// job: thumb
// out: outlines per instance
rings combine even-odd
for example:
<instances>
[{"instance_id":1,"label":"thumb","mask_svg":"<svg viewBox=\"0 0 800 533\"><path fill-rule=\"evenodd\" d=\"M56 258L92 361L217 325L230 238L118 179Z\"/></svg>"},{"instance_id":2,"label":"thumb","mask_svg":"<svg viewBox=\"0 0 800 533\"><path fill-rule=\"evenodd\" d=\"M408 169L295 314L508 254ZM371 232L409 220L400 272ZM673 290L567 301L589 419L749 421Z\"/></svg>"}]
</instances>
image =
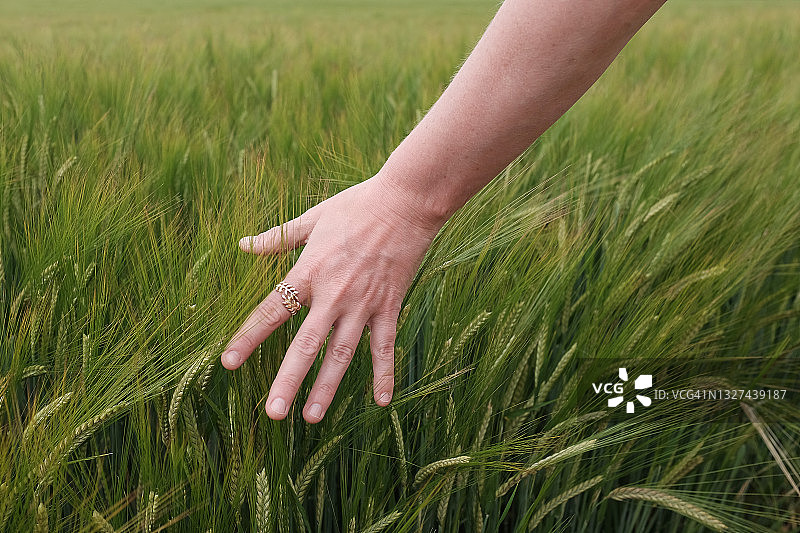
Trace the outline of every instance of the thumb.
<instances>
[{"instance_id":1,"label":"thumb","mask_svg":"<svg viewBox=\"0 0 800 533\"><path fill-rule=\"evenodd\" d=\"M306 212L301 216L254 236L247 236L239 239L239 246L242 251L260 255L274 254L294 249L305 244L316 222L316 217L312 216L310 212Z\"/></svg>"}]
</instances>

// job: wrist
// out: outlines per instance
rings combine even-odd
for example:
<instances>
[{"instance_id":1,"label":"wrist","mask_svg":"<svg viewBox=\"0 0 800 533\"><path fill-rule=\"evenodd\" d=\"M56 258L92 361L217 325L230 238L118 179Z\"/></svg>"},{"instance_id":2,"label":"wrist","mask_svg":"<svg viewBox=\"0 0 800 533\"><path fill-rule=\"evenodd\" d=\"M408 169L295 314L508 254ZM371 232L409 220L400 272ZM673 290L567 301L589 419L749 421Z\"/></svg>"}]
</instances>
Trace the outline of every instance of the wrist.
<instances>
[{"instance_id":1,"label":"wrist","mask_svg":"<svg viewBox=\"0 0 800 533\"><path fill-rule=\"evenodd\" d=\"M374 177L386 189L387 193L398 200L399 204L403 206L419 225L425 228L434 228L438 231L446 222L464 203L448 191L444 185L445 177L444 173L439 170L428 168L418 162L413 165L398 163L390 158Z\"/></svg>"}]
</instances>

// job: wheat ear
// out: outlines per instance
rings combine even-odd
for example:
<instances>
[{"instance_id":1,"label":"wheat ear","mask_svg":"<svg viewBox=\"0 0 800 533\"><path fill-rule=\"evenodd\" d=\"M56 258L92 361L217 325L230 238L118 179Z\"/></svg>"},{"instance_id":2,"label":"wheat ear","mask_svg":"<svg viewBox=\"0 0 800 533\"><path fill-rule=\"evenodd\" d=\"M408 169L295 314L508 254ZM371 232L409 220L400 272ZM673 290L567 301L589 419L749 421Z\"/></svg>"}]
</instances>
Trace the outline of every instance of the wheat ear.
<instances>
[{"instance_id":1,"label":"wheat ear","mask_svg":"<svg viewBox=\"0 0 800 533\"><path fill-rule=\"evenodd\" d=\"M406 492L408 475L405 452L404 442L402 430L397 412L393 407L390 416L395 437L395 441L398 449L400 477L401 484L403 495Z\"/></svg>"},{"instance_id":2,"label":"wheat ear","mask_svg":"<svg viewBox=\"0 0 800 533\"><path fill-rule=\"evenodd\" d=\"M455 478L455 474L452 472L446 475L442 498L437 509L437 517L439 521L440 530L444 530L444 525L451 495L450 494ZM461 446L457 446L455 453L457 454L461 452Z\"/></svg>"},{"instance_id":3,"label":"wheat ear","mask_svg":"<svg viewBox=\"0 0 800 533\"><path fill-rule=\"evenodd\" d=\"M484 522L483 513L480 504L477 498L474 501L473 530L477 533L483 533L483 520Z\"/></svg>"},{"instance_id":4,"label":"wheat ear","mask_svg":"<svg viewBox=\"0 0 800 533\"><path fill-rule=\"evenodd\" d=\"M659 482L660 485L668 485L681 478L697 466L703 461L703 456L697 456L705 441L700 441L692 450L665 474Z\"/></svg>"},{"instance_id":5,"label":"wheat ear","mask_svg":"<svg viewBox=\"0 0 800 533\"><path fill-rule=\"evenodd\" d=\"M35 429L37 427L52 416L69 401L73 394L72 392L69 392L55 399L38 411L27 426L23 433L22 442L24 444L29 440L32 433Z\"/></svg>"},{"instance_id":6,"label":"wheat ear","mask_svg":"<svg viewBox=\"0 0 800 533\"><path fill-rule=\"evenodd\" d=\"M603 480L603 476L600 475L579 484L563 492L548 502L540 509L536 513L531 520L528 527L528 532L532 531L537 527L544 517L558 507L572 498L595 486Z\"/></svg>"},{"instance_id":7,"label":"wheat ear","mask_svg":"<svg viewBox=\"0 0 800 533\"><path fill-rule=\"evenodd\" d=\"M48 533L49 530L47 510L43 503L39 503L36 515L36 519L33 530L33 533Z\"/></svg>"},{"instance_id":8,"label":"wheat ear","mask_svg":"<svg viewBox=\"0 0 800 533\"><path fill-rule=\"evenodd\" d=\"M545 400L548 394L572 358L576 350L577 344L573 344L567 352L562 357L553 372L551 376L541 388L538 395L538 402L541 403Z\"/></svg>"},{"instance_id":9,"label":"wheat ear","mask_svg":"<svg viewBox=\"0 0 800 533\"><path fill-rule=\"evenodd\" d=\"M191 446L191 454L194 460L201 465L205 465L205 444L197 424L196 413L190 396L187 400L187 407L183 411L184 426L188 435Z\"/></svg>"},{"instance_id":10,"label":"wheat ear","mask_svg":"<svg viewBox=\"0 0 800 533\"><path fill-rule=\"evenodd\" d=\"M277 512L279 531L282 533L290 533L289 526L289 513L286 493L285 484L281 483L278 487L279 505Z\"/></svg>"},{"instance_id":11,"label":"wheat ear","mask_svg":"<svg viewBox=\"0 0 800 533\"><path fill-rule=\"evenodd\" d=\"M97 511L93 509L91 522L94 530L103 533L116 533L112 525Z\"/></svg>"},{"instance_id":12,"label":"wheat ear","mask_svg":"<svg viewBox=\"0 0 800 533\"><path fill-rule=\"evenodd\" d=\"M452 355L456 355L477 332L480 328L488 319L492 312L484 310L476 316L464 330L451 351Z\"/></svg>"},{"instance_id":13,"label":"wheat ear","mask_svg":"<svg viewBox=\"0 0 800 533\"><path fill-rule=\"evenodd\" d=\"M496 492L496 499L504 496L511 488L517 484L524 478L535 473L540 470L549 466L557 463L562 460L581 454L594 448L597 444L597 439L591 439L576 444L564 449L538 461L516 473L505 483L498 488Z\"/></svg>"},{"instance_id":14,"label":"wheat ear","mask_svg":"<svg viewBox=\"0 0 800 533\"><path fill-rule=\"evenodd\" d=\"M315 501L315 512L316 522L318 529L321 529L322 519L323 519L324 505L325 476L325 469L321 468L317 481L317 489Z\"/></svg>"},{"instance_id":15,"label":"wheat ear","mask_svg":"<svg viewBox=\"0 0 800 533\"><path fill-rule=\"evenodd\" d=\"M612 490L608 495L609 498L619 501L632 499L635 500L647 501L671 510L696 521L716 531L723 531L727 530L727 526L721 521L709 513L698 507L662 490L638 487L622 487Z\"/></svg>"},{"instance_id":16,"label":"wheat ear","mask_svg":"<svg viewBox=\"0 0 800 533\"><path fill-rule=\"evenodd\" d=\"M537 336L536 347L536 355L534 369L534 387L538 386L540 382L541 371L547 346L547 336L548 331L546 326L546 322L543 320Z\"/></svg>"},{"instance_id":17,"label":"wheat ear","mask_svg":"<svg viewBox=\"0 0 800 533\"><path fill-rule=\"evenodd\" d=\"M393 512L388 514L363 530L362 533L379 533L396 522L399 517L402 516L402 513L398 511Z\"/></svg>"},{"instance_id":18,"label":"wheat ear","mask_svg":"<svg viewBox=\"0 0 800 533\"><path fill-rule=\"evenodd\" d=\"M48 474L51 468L55 463L67 457L94 434L103 424L121 411L128 407L129 402L123 401L109 408L80 426L70 435L64 438L40 465L39 470L40 476L44 485L49 479Z\"/></svg>"},{"instance_id":19,"label":"wheat ear","mask_svg":"<svg viewBox=\"0 0 800 533\"><path fill-rule=\"evenodd\" d=\"M179 382L173 394L168 413L168 421L171 435L175 433L177 418L185 395L189 387L197 376L201 369L211 356L208 355L195 361L186 371Z\"/></svg>"},{"instance_id":20,"label":"wheat ear","mask_svg":"<svg viewBox=\"0 0 800 533\"><path fill-rule=\"evenodd\" d=\"M269 530L270 514L270 506L271 494L268 477L265 469L262 469L256 476L256 491L257 495L256 508L256 524L258 533L267 533Z\"/></svg>"},{"instance_id":21,"label":"wheat ear","mask_svg":"<svg viewBox=\"0 0 800 533\"><path fill-rule=\"evenodd\" d=\"M420 469L415 477L412 488L416 489L420 484L437 471L454 466L468 463L473 458L465 455L436 461Z\"/></svg>"},{"instance_id":22,"label":"wheat ear","mask_svg":"<svg viewBox=\"0 0 800 533\"><path fill-rule=\"evenodd\" d=\"M298 475L295 482L296 492L299 500L302 504L314 475L322 465L329 454L333 449L342 439L344 435L338 435L324 445L311 457Z\"/></svg>"}]
</instances>

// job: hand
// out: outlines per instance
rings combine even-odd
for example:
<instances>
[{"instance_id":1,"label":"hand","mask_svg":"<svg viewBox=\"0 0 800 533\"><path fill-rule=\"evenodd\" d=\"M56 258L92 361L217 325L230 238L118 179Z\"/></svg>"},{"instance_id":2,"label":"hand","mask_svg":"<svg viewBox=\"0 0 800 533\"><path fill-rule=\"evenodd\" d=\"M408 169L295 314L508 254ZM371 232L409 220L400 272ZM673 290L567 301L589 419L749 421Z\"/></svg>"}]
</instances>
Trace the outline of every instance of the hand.
<instances>
[{"instance_id":1,"label":"hand","mask_svg":"<svg viewBox=\"0 0 800 533\"><path fill-rule=\"evenodd\" d=\"M394 349L397 320L403 299L429 246L444 222L434 217L424 217L409 197L379 175L347 189L311 208L298 218L253 237L245 237L238 242L242 250L257 254L272 254L306 245L296 263L283 280L297 290L300 302L309 308L308 314L290 345L269 392L265 410L270 418L279 420L285 417L300 385L333 327L319 374L309 395L302 415L308 423L315 423L321 420L329 406L360 340L365 324L369 327L374 379L374 400L381 406L388 405L392 397L394 382ZM258 305L235 335L222 355L222 365L231 370L238 368L265 339L291 316L282 303L282 296L272 289L268 296Z\"/></svg>"}]
</instances>

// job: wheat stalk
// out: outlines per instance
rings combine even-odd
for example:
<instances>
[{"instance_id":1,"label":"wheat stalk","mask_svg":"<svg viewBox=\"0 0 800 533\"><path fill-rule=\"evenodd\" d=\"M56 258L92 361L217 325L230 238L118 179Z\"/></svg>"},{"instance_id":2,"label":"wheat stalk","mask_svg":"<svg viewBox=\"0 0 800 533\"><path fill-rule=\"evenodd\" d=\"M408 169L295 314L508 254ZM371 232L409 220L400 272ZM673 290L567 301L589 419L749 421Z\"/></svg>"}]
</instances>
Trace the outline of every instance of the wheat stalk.
<instances>
[{"instance_id":1,"label":"wheat stalk","mask_svg":"<svg viewBox=\"0 0 800 533\"><path fill-rule=\"evenodd\" d=\"M37 412L25 429L22 436L22 443L25 444L29 439L35 428L55 414L55 413L69 401L73 394L73 392L68 392L52 401Z\"/></svg>"},{"instance_id":2,"label":"wheat stalk","mask_svg":"<svg viewBox=\"0 0 800 533\"><path fill-rule=\"evenodd\" d=\"M269 480L265 469L262 469L256 476L256 491L257 495L256 508L256 525L258 533L267 533L269 530L270 516L270 508L271 492L269 486Z\"/></svg>"},{"instance_id":3,"label":"wheat stalk","mask_svg":"<svg viewBox=\"0 0 800 533\"><path fill-rule=\"evenodd\" d=\"M162 388L159 394L159 411L158 415L159 419L159 427L161 431L161 439L165 446L169 446L172 437L168 419L169 403L166 392L163 387Z\"/></svg>"},{"instance_id":4,"label":"wheat stalk","mask_svg":"<svg viewBox=\"0 0 800 533\"><path fill-rule=\"evenodd\" d=\"M501 406L505 408L511 407L520 383L522 377L527 375L530 364L530 357L534 348L530 348L525 351L523 356L520 360L515 371L513 372L508 384L506 391L503 396Z\"/></svg>"},{"instance_id":5,"label":"wheat stalk","mask_svg":"<svg viewBox=\"0 0 800 533\"><path fill-rule=\"evenodd\" d=\"M540 384L541 369L543 365L546 348L547 336L547 329L545 321L543 320L537 337L536 346L536 354L534 370L534 386L536 387Z\"/></svg>"},{"instance_id":6,"label":"wheat stalk","mask_svg":"<svg viewBox=\"0 0 800 533\"><path fill-rule=\"evenodd\" d=\"M144 515L144 531L148 533L152 532L157 516L158 502L159 498L157 493L151 490L148 495L148 500Z\"/></svg>"},{"instance_id":7,"label":"wheat stalk","mask_svg":"<svg viewBox=\"0 0 800 533\"><path fill-rule=\"evenodd\" d=\"M521 300L515 304L513 308L508 312L508 316L503 319L501 328L497 333L497 338L502 339L510 337L510 333L517 325L521 317L522 311L527 307L527 301Z\"/></svg>"},{"instance_id":8,"label":"wheat stalk","mask_svg":"<svg viewBox=\"0 0 800 533\"><path fill-rule=\"evenodd\" d=\"M102 533L116 533L112 525L97 511L93 509L91 522L93 526L94 530L100 531Z\"/></svg>"},{"instance_id":9,"label":"wheat stalk","mask_svg":"<svg viewBox=\"0 0 800 533\"><path fill-rule=\"evenodd\" d=\"M317 482L317 489L315 501L315 513L317 528L321 530L324 508L325 473L325 469L323 466L320 470Z\"/></svg>"},{"instance_id":10,"label":"wheat stalk","mask_svg":"<svg viewBox=\"0 0 800 533\"><path fill-rule=\"evenodd\" d=\"M81 377L83 386L85 387L89 371L90 357L90 353L91 349L89 336L85 332L82 336L82 358Z\"/></svg>"},{"instance_id":11,"label":"wheat stalk","mask_svg":"<svg viewBox=\"0 0 800 533\"><path fill-rule=\"evenodd\" d=\"M694 520L716 531L723 531L727 530L727 526L717 518L699 507L662 490L639 487L620 487L615 489L608 494L608 498L619 501L628 500L638 500L650 502L665 508L669 509Z\"/></svg>"},{"instance_id":12,"label":"wheat stalk","mask_svg":"<svg viewBox=\"0 0 800 533\"><path fill-rule=\"evenodd\" d=\"M477 434L473 448L474 452L478 450L482 444L488 429L489 423L491 419L493 408L491 400L489 400L481 425Z\"/></svg>"},{"instance_id":13,"label":"wheat stalk","mask_svg":"<svg viewBox=\"0 0 800 533\"><path fill-rule=\"evenodd\" d=\"M666 152L658 156L646 164L637 171L633 176L634 179L637 179L644 175L647 172L667 159L671 157L677 153L677 151L673 149Z\"/></svg>"},{"instance_id":14,"label":"wheat stalk","mask_svg":"<svg viewBox=\"0 0 800 533\"><path fill-rule=\"evenodd\" d=\"M390 526L399 519L402 515L402 513L398 511L395 511L386 515L362 531L362 533L380 533L385 529Z\"/></svg>"},{"instance_id":15,"label":"wheat stalk","mask_svg":"<svg viewBox=\"0 0 800 533\"><path fill-rule=\"evenodd\" d=\"M595 411L572 417L557 424L542 435L539 439L540 443L545 444L548 439L554 435L562 434L574 427L579 426L585 423L590 423L608 416L608 411Z\"/></svg>"},{"instance_id":16,"label":"wheat stalk","mask_svg":"<svg viewBox=\"0 0 800 533\"><path fill-rule=\"evenodd\" d=\"M538 395L538 402L541 403L546 399L548 394L564 370L567 366L576 350L577 344L573 344L567 352L562 356L553 372L551 376L541 388Z\"/></svg>"},{"instance_id":17,"label":"wheat stalk","mask_svg":"<svg viewBox=\"0 0 800 533\"><path fill-rule=\"evenodd\" d=\"M294 484L299 501L302 503L315 473L321 467L328 455L333 449L342 439L344 435L338 435L329 441L324 445L311 457L298 475Z\"/></svg>"},{"instance_id":18,"label":"wheat stalk","mask_svg":"<svg viewBox=\"0 0 800 533\"><path fill-rule=\"evenodd\" d=\"M478 498L475 498L474 503L473 512L474 510L473 522L473 530L477 533L483 533L483 525L484 519L483 514Z\"/></svg>"},{"instance_id":19,"label":"wheat stalk","mask_svg":"<svg viewBox=\"0 0 800 533\"><path fill-rule=\"evenodd\" d=\"M228 469L230 482L229 487L229 495L231 504L235 506L237 510L237 522L238 520L238 509L242 504L239 483L242 463L240 445L237 435L236 417L237 413L237 397L235 387L229 387L228 392L228 425L230 449Z\"/></svg>"},{"instance_id":20,"label":"wheat stalk","mask_svg":"<svg viewBox=\"0 0 800 533\"><path fill-rule=\"evenodd\" d=\"M682 291L688 286L699 281L718 276L724 273L727 269L722 266L716 266L689 275L683 278L670 287L667 291L666 296L669 299L673 299L678 293Z\"/></svg>"},{"instance_id":21,"label":"wheat stalk","mask_svg":"<svg viewBox=\"0 0 800 533\"><path fill-rule=\"evenodd\" d=\"M436 472L443 469L467 463L473 459L469 456L464 455L436 461L420 469L415 477L412 487L414 490L425 480Z\"/></svg>"},{"instance_id":22,"label":"wheat stalk","mask_svg":"<svg viewBox=\"0 0 800 533\"><path fill-rule=\"evenodd\" d=\"M401 485L403 494L405 494L407 486L407 480L408 476L404 443L402 430L397 412L393 407L390 413L390 417L398 451L400 476Z\"/></svg>"},{"instance_id":23,"label":"wheat stalk","mask_svg":"<svg viewBox=\"0 0 800 533\"><path fill-rule=\"evenodd\" d=\"M86 268L82 277L81 284L81 289L85 289L91 279L95 273L96 269L96 262L92 261Z\"/></svg>"},{"instance_id":24,"label":"wheat stalk","mask_svg":"<svg viewBox=\"0 0 800 533\"><path fill-rule=\"evenodd\" d=\"M443 495L440 501L437 511L437 516L440 526L440 530L443 530L450 498L451 497L450 492L456 476L452 472L445 475L445 482L443 490ZM461 446L458 446L455 451L455 455L461 452Z\"/></svg>"},{"instance_id":25,"label":"wheat stalk","mask_svg":"<svg viewBox=\"0 0 800 533\"><path fill-rule=\"evenodd\" d=\"M666 473L659 482L660 485L668 485L684 476L703 461L703 457L697 455L704 444L705 440L702 440L689 451L684 458L683 458Z\"/></svg>"},{"instance_id":26,"label":"wheat stalk","mask_svg":"<svg viewBox=\"0 0 800 533\"><path fill-rule=\"evenodd\" d=\"M561 505L574 497L595 486L603 480L603 476L599 475L575 486L563 492L548 502L538 510L529 523L528 528L529 532L533 531L540 523L545 516Z\"/></svg>"},{"instance_id":27,"label":"wheat stalk","mask_svg":"<svg viewBox=\"0 0 800 533\"><path fill-rule=\"evenodd\" d=\"M19 484L14 485L14 488L9 489L7 482L0 483L0 531L4 528L14 509L12 502L18 491Z\"/></svg>"},{"instance_id":28,"label":"wheat stalk","mask_svg":"<svg viewBox=\"0 0 800 533\"><path fill-rule=\"evenodd\" d=\"M193 287L197 285L199 281L200 277L200 271L205 265L211 253L212 249L209 249L195 262L193 266L190 270L187 277L187 282Z\"/></svg>"},{"instance_id":29,"label":"wheat stalk","mask_svg":"<svg viewBox=\"0 0 800 533\"><path fill-rule=\"evenodd\" d=\"M11 203L12 187L11 189L12 180L7 178L2 181L4 181L3 208L2 218L4 235L7 239L11 239L11 230L10 215Z\"/></svg>"},{"instance_id":30,"label":"wheat stalk","mask_svg":"<svg viewBox=\"0 0 800 533\"><path fill-rule=\"evenodd\" d=\"M57 260L43 270L40 283L40 289L48 284L51 280L60 262L61 261Z\"/></svg>"},{"instance_id":31,"label":"wheat stalk","mask_svg":"<svg viewBox=\"0 0 800 533\"><path fill-rule=\"evenodd\" d=\"M9 320L17 318L19 313L19 310L27 292L27 287L23 287L22 289L13 301L9 311Z\"/></svg>"},{"instance_id":32,"label":"wheat stalk","mask_svg":"<svg viewBox=\"0 0 800 533\"><path fill-rule=\"evenodd\" d=\"M680 191L682 191L692 185L696 182L706 177L712 173L716 168L712 165L708 165L691 174L682 180L678 187Z\"/></svg>"},{"instance_id":33,"label":"wheat stalk","mask_svg":"<svg viewBox=\"0 0 800 533\"><path fill-rule=\"evenodd\" d=\"M191 445L191 455L203 468L205 464L205 443L199 431L197 423L196 414L191 397L187 398L187 404L186 408L182 409L184 423Z\"/></svg>"},{"instance_id":34,"label":"wheat stalk","mask_svg":"<svg viewBox=\"0 0 800 533\"><path fill-rule=\"evenodd\" d=\"M25 368L22 373L21 378L22 380L46 374L49 372L49 368L43 365L30 365Z\"/></svg>"},{"instance_id":35,"label":"wheat stalk","mask_svg":"<svg viewBox=\"0 0 800 533\"><path fill-rule=\"evenodd\" d=\"M538 461L516 473L505 483L500 486L497 490L495 496L499 498L505 495L511 488L517 484L524 478L535 473L540 470L568 458L579 455L596 447L598 439L590 439L576 444L564 449Z\"/></svg>"},{"instance_id":36,"label":"wheat stalk","mask_svg":"<svg viewBox=\"0 0 800 533\"><path fill-rule=\"evenodd\" d=\"M446 519L449 502L451 497L450 493L455 479L454 473L450 473L445 476L443 491L443 495L439 503L437 510L437 518L439 522L439 528L443 532Z\"/></svg>"},{"instance_id":37,"label":"wheat stalk","mask_svg":"<svg viewBox=\"0 0 800 533\"><path fill-rule=\"evenodd\" d=\"M498 366L501 361L504 361L510 352L515 341L516 337L512 336L506 343L503 348L499 355L495 356L494 355L495 352L493 350L492 358L493 362L491 368L494 369Z\"/></svg>"},{"instance_id":38,"label":"wheat stalk","mask_svg":"<svg viewBox=\"0 0 800 533\"><path fill-rule=\"evenodd\" d=\"M36 519L33 530L33 533L48 533L49 530L47 510L43 503L39 503L36 515Z\"/></svg>"},{"instance_id":39,"label":"wheat stalk","mask_svg":"<svg viewBox=\"0 0 800 533\"><path fill-rule=\"evenodd\" d=\"M211 355L207 355L204 357L200 358L193 362L184 374L178 384L173 394L168 413L168 422L171 434L175 433L177 418L185 395L194 380L205 363L207 363Z\"/></svg>"},{"instance_id":40,"label":"wheat stalk","mask_svg":"<svg viewBox=\"0 0 800 533\"><path fill-rule=\"evenodd\" d=\"M573 394L579 389L577 385L582 376L577 372L572 374L566 384L562 388L556 399L552 412L554 414L559 413Z\"/></svg>"},{"instance_id":41,"label":"wheat stalk","mask_svg":"<svg viewBox=\"0 0 800 533\"><path fill-rule=\"evenodd\" d=\"M491 311L484 310L476 316L462 332L451 351L451 356L457 355L488 319L491 315Z\"/></svg>"},{"instance_id":42,"label":"wheat stalk","mask_svg":"<svg viewBox=\"0 0 800 533\"><path fill-rule=\"evenodd\" d=\"M55 286L51 292L51 297L47 312L47 317L45 326L44 331L49 336L51 335L53 318L55 314L59 293L60 286Z\"/></svg>"},{"instance_id":43,"label":"wheat stalk","mask_svg":"<svg viewBox=\"0 0 800 533\"><path fill-rule=\"evenodd\" d=\"M663 210L669 208L673 204L676 199L680 197L680 193L672 193L663 198L653 205L646 215L644 217L642 221L643 224Z\"/></svg>"},{"instance_id":44,"label":"wheat stalk","mask_svg":"<svg viewBox=\"0 0 800 533\"><path fill-rule=\"evenodd\" d=\"M37 354L36 346L39 335L39 331L41 322L41 317L42 311L39 305L33 305L32 310L31 326L30 335L31 351L33 354Z\"/></svg>"},{"instance_id":45,"label":"wheat stalk","mask_svg":"<svg viewBox=\"0 0 800 533\"><path fill-rule=\"evenodd\" d=\"M51 467L58 461L62 460L68 456L93 435L103 424L128 407L129 402L124 401L108 408L98 415L78 427L74 432L63 439L47 457L41 464L38 470L41 478L41 483L44 484L49 481L49 475Z\"/></svg>"},{"instance_id":46,"label":"wheat stalk","mask_svg":"<svg viewBox=\"0 0 800 533\"><path fill-rule=\"evenodd\" d=\"M290 533L289 524L289 518L288 505L285 484L279 484L278 493L279 506L277 510L277 514L279 530L282 533Z\"/></svg>"}]
</instances>

